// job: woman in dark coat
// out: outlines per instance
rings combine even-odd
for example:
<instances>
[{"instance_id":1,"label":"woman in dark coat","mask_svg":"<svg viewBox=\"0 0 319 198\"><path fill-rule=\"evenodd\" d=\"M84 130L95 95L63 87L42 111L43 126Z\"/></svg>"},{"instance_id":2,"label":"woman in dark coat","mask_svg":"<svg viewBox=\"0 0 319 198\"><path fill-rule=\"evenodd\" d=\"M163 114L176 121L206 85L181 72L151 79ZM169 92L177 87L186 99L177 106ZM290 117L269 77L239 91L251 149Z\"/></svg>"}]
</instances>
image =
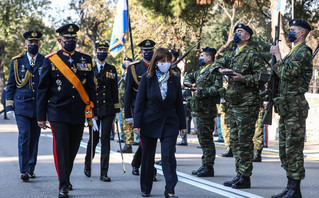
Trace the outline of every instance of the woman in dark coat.
<instances>
[{"instance_id":1,"label":"woman in dark coat","mask_svg":"<svg viewBox=\"0 0 319 198\"><path fill-rule=\"evenodd\" d=\"M140 182L142 194L143 197L149 197L151 192L152 187L153 169L157 140L160 139L161 145L161 150L162 168L166 183L164 195L168 198L175 198L174 188L178 180L176 172L176 160L174 151L178 134L185 135L186 131L186 127L181 88L179 77L173 75L171 67L172 54L166 49L160 47L154 54L148 69L147 73L142 76L137 95L134 112L134 127L133 131L141 137L143 149L142 152L142 162Z\"/></svg>"}]
</instances>

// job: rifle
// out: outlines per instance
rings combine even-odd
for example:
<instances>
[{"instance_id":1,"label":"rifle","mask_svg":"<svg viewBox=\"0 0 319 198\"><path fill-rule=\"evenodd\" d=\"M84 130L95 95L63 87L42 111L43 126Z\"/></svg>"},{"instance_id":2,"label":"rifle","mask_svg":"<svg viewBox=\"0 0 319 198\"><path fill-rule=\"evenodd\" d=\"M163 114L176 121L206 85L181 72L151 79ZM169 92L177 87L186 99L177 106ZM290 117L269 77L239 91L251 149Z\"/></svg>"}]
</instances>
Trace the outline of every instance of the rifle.
<instances>
[{"instance_id":1,"label":"rifle","mask_svg":"<svg viewBox=\"0 0 319 198\"><path fill-rule=\"evenodd\" d=\"M312 59L314 59L319 50L319 43L314 53L313 54Z\"/></svg>"},{"instance_id":2,"label":"rifle","mask_svg":"<svg viewBox=\"0 0 319 198\"><path fill-rule=\"evenodd\" d=\"M273 67L276 63L277 62L276 58L273 54L272 56L271 63L271 70L270 74L264 74L260 73L259 78L260 81L267 82L268 84L264 91L259 94L262 95L267 95L268 97L267 96L268 105L266 106L266 110L262 120L262 123L271 125L272 123L272 115L274 103L273 99L277 96L278 92L278 85L279 79L275 72L274 73ZM272 46L276 46L277 42L279 42L280 28L280 12L278 12L278 22L276 27L275 28L275 38Z\"/></svg>"},{"instance_id":3,"label":"rifle","mask_svg":"<svg viewBox=\"0 0 319 198\"><path fill-rule=\"evenodd\" d=\"M190 53L192 49L196 47L201 41L200 39L196 44L189 49L177 60L172 64L172 68L173 67L176 65Z\"/></svg>"}]
</instances>

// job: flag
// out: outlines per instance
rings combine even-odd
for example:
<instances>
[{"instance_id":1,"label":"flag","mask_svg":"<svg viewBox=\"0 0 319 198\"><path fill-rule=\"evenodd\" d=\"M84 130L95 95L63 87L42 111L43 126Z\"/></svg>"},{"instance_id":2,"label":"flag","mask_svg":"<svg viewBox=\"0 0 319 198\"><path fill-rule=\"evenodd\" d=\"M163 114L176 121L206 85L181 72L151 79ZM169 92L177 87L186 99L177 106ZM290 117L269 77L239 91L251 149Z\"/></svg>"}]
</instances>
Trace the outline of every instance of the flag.
<instances>
[{"instance_id":1,"label":"flag","mask_svg":"<svg viewBox=\"0 0 319 198\"><path fill-rule=\"evenodd\" d=\"M128 8L126 0L118 0L116 14L113 26L112 36L111 39L109 51L114 56L118 55L124 47L125 40L124 36L125 34L128 30L128 12L127 8Z\"/></svg>"},{"instance_id":2,"label":"flag","mask_svg":"<svg viewBox=\"0 0 319 198\"><path fill-rule=\"evenodd\" d=\"M283 15L284 15L286 4L286 0L278 0L277 3L277 12L279 12Z\"/></svg>"}]
</instances>

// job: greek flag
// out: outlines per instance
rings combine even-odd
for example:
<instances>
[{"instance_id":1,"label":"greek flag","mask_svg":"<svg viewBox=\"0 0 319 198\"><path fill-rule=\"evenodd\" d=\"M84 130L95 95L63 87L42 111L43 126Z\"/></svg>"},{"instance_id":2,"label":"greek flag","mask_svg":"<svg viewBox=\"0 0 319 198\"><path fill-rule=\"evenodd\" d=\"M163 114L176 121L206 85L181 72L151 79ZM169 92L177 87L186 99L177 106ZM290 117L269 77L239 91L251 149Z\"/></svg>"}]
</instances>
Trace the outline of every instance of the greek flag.
<instances>
[{"instance_id":1,"label":"greek flag","mask_svg":"<svg viewBox=\"0 0 319 198\"><path fill-rule=\"evenodd\" d=\"M125 0L118 0L116 14L113 26L112 36L111 39L109 51L114 56L118 55L124 47L125 40L124 35L128 30L128 18L127 1Z\"/></svg>"},{"instance_id":2,"label":"greek flag","mask_svg":"<svg viewBox=\"0 0 319 198\"><path fill-rule=\"evenodd\" d=\"M286 3L286 0L278 0L277 3L277 13L280 12L283 16L285 12Z\"/></svg>"}]
</instances>

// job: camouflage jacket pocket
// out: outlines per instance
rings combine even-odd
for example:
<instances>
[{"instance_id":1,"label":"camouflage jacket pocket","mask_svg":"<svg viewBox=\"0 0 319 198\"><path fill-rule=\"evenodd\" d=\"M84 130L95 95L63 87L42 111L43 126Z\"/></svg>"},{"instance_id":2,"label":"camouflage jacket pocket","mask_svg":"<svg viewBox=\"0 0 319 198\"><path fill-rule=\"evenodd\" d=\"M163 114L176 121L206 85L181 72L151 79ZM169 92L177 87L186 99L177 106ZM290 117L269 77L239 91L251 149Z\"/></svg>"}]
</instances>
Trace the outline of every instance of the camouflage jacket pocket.
<instances>
[{"instance_id":1,"label":"camouflage jacket pocket","mask_svg":"<svg viewBox=\"0 0 319 198\"><path fill-rule=\"evenodd\" d=\"M278 114L281 116L283 116L287 115L288 111L287 100L286 102L285 97L278 97L273 99L275 106L275 111L279 113Z\"/></svg>"}]
</instances>

